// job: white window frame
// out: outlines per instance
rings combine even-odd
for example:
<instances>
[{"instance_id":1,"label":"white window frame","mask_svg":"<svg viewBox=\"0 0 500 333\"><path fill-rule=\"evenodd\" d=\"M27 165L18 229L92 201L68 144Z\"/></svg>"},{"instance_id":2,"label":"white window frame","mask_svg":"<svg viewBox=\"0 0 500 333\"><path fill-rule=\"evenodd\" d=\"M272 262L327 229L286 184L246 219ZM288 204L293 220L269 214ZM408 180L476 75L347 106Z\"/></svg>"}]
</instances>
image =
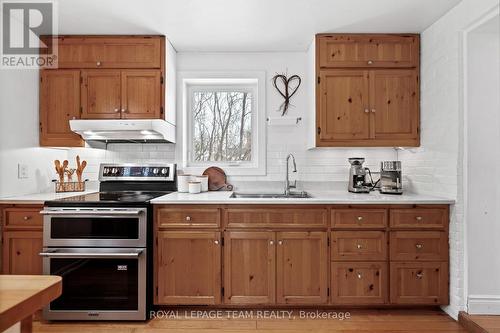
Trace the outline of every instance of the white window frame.
<instances>
[{"instance_id":1,"label":"white window frame","mask_svg":"<svg viewBox=\"0 0 500 333\"><path fill-rule=\"evenodd\" d=\"M207 168L211 166L218 166L225 170L227 175L266 175L266 124L265 120L266 116L265 103L265 72L178 72L180 88L182 95L181 102L182 118L182 138L177 142L181 142L182 158L182 168L185 173L200 174ZM252 127L252 156L250 162L226 162L220 161L197 162L192 160L192 141L194 126L191 113L192 109L192 91L201 89L211 90L215 89L223 91L246 91L252 93L252 111L251 115Z\"/></svg>"}]
</instances>

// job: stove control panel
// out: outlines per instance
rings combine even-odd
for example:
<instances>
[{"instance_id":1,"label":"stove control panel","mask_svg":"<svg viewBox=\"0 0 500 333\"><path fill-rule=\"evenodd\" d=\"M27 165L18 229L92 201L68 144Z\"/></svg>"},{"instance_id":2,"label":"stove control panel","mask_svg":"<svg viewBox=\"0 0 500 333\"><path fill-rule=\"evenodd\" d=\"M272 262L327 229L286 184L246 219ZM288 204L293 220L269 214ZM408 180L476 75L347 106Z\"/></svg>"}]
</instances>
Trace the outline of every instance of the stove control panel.
<instances>
[{"instance_id":1,"label":"stove control panel","mask_svg":"<svg viewBox=\"0 0 500 333\"><path fill-rule=\"evenodd\" d=\"M124 181L128 180L147 181L153 180L164 181L174 180L175 168L175 164L161 165L138 165L126 164L122 165L114 164L102 164L100 168L99 179L100 181L113 180L120 180Z\"/></svg>"}]
</instances>

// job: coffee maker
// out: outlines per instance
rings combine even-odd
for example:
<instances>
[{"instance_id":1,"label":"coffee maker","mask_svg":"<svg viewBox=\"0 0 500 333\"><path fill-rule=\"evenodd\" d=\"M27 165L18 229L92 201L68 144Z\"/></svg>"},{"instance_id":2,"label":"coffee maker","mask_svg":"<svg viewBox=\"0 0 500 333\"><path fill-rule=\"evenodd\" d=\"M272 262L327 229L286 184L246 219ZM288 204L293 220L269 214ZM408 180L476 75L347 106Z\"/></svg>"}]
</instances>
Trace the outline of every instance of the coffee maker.
<instances>
[{"instance_id":1,"label":"coffee maker","mask_svg":"<svg viewBox=\"0 0 500 333\"><path fill-rule=\"evenodd\" d=\"M380 182L380 193L391 194L403 194L402 180L401 161L381 161Z\"/></svg>"},{"instance_id":2,"label":"coffee maker","mask_svg":"<svg viewBox=\"0 0 500 333\"><path fill-rule=\"evenodd\" d=\"M370 193L371 187L366 183L365 179L368 169L368 168L363 167L363 163L365 162L365 158L349 158L348 160L351 165L349 174L349 178L348 191L356 193Z\"/></svg>"}]
</instances>

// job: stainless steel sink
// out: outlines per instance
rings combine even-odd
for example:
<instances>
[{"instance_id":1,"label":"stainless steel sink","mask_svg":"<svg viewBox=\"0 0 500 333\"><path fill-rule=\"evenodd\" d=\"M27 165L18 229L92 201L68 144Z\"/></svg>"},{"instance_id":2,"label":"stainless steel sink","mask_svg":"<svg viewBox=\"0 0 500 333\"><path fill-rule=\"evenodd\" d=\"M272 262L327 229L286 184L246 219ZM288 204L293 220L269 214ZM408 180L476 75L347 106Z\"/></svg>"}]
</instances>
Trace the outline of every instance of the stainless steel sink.
<instances>
[{"instance_id":1,"label":"stainless steel sink","mask_svg":"<svg viewBox=\"0 0 500 333\"><path fill-rule=\"evenodd\" d=\"M268 193L238 193L234 192L231 196L230 198L237 198L258 199L272 199L293 198L311 198L311 195L306 192L300 192L287 194L281 193L276 194Z\"/></svg>"}]
</instances>

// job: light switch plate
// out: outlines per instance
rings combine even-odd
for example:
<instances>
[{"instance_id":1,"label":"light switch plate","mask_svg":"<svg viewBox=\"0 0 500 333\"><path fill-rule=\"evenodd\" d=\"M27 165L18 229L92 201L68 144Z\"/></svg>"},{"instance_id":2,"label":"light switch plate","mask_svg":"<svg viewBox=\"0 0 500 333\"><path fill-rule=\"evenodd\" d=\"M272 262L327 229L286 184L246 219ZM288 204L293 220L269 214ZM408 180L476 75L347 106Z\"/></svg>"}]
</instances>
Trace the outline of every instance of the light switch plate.
<instances>
[{"instance_id":1,"label":"light switch plate","mask_svg":"<svg viewBox=\"0 0 500 333\"><path fill-rule=\"evenodd\" d=\"M18 179L24 179L29 178L28 175L28 166L27 164L23 164L19 163L18 166Z\"/></svg>"}]
</instances>

